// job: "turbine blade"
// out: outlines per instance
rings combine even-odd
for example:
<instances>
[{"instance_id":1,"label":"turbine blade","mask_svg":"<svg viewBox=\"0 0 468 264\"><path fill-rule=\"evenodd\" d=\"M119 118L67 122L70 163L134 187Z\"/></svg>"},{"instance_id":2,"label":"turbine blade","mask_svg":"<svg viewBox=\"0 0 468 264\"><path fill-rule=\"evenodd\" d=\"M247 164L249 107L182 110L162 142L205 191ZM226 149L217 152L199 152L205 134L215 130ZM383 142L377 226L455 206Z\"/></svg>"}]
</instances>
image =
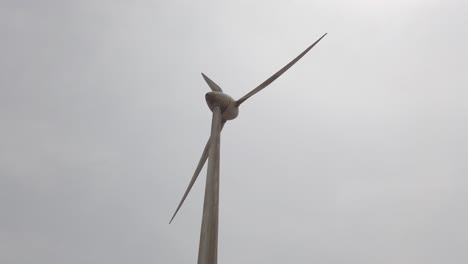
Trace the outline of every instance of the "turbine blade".
<instances>
[{"instance_id":1,"label":"turbine blade","mask_svg":"<svg viewBox=\"0 0 468 264\"><path fill-rule=\"evenodd\" d=\"M205 75L206 74L201 73L203 77L209 86L212 90L213 91L223 92L221 88L213 81Z\"/></svg>"},{"instance_id":2,"label":"turbine blade","mask_svg":"<svg viewBox=\"0 0 468 264\"><path fill-rule=\"evenodd\" d=\"M190 182L180 202L171 219L169 223L170 224L173 220L184 202L193 185L197 178L207 159L209 153L210 139L209 139L206 144L198 164Z\"/></svg>"},{"instance_id":3,"label":"turbine blade","mask_svg":"<svg viewBox=\"0 0 468 264\"><path fill-rule=\"evenodd\" d=\"M184 202L189 193L199 174L207 160L209 155L209 151L211 139L211 137L209 138L207 142L204 149L198 164L190 182L180 202L171 219L169 223L170 224L173 220ZM222 120L220 132L222 130L226 121Z\"/></svg>"},{"instance_id":4,"label":"turbine blade","mask_svg":"<svg viewBox=\"0 0 468 264\"><path fill-rule=\"evenodd\" d=\"M300 54L293 60L269 78L243 97L236 101L237 107L241 104L246 100L269 85L285 72L298 61L311 49L324 37L328 34L326 33L316 41Z\"/></svg>"}]
</instances>

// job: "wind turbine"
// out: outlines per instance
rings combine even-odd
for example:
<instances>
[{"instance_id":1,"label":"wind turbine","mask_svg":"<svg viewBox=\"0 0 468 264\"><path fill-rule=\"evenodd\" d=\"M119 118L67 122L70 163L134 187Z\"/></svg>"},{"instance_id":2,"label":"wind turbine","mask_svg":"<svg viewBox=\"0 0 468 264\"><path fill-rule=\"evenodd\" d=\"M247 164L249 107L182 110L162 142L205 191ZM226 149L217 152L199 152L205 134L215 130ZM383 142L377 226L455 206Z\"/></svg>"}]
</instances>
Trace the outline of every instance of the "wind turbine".
<instances>
[{"instance_id":1,"label":"wind turbine","mask_svg":"<svg viewBox=\"0 0 468 264\"><path fill-rule=\"evenodd\" d=\"M213 114L212 118L211 135L206 144L199 162L188 186L175 212L170 221L171 223L185 200L206 161L209 157L208 164L201 229L198 258L198 264L217 264L218 228L219 198L219 175L220 153L220 134L225 123L229 120L233 120L238 116L239 106L249 98L263 89L270 84L285 72L299 60L323 38L328 33L326 33L285 66L242 98L235 100L224 92L215 82L202 73L203 77L212 91L207 93L205 96L206 101Z\"/></svg>"}]
</instances>

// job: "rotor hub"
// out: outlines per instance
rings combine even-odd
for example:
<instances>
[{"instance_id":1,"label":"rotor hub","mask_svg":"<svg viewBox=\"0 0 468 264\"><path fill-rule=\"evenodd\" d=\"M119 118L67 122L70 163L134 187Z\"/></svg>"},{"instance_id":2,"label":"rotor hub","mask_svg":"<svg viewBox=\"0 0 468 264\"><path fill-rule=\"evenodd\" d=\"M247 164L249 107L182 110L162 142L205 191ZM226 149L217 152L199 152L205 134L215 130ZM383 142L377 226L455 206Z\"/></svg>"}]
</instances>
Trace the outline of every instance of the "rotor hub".
<instances>
[{"instance_id":1,"label":"rotor hub","mask_svg":"<svg viewBox=\"0 0 468 264\"><path fill-rule=\"evenodd\" d=\"M234 99L228 95L222 92L214 91L210 92L208 92L205 96L206 101L210 110L212 111L215 106L219 106L221 109L222 116L224 120L231 120L237 117L239 112L238 108Z\"/></svg>"}]
</instances>

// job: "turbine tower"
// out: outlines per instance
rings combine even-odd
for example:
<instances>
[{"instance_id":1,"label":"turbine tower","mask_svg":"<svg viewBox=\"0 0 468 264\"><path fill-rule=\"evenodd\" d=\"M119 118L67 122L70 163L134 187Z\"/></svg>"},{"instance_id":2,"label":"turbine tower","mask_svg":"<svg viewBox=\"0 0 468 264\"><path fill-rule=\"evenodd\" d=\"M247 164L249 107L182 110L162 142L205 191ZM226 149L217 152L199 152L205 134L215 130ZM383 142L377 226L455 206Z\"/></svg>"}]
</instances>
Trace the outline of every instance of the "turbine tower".
<instances>
[{"instance_id":1,"label":"turbine tower","mask_svg":"<svg viewBox=\"0 0 468 264\"><path fill-rule=\"evenodd\" d=\"M249 98L263 89L270 84L285 72L299 60L323 38L328 33L326 33L285 66L242 98L235 100L224 92L215 82L202 73L203 77L212 91L207 93L205 97L208 106L213 113L212 118L211 135L206 144L199 162L188 186L175 212L170 221L171 223L185 200L207 159L208 163L205 191L202 221L198 257L198 264L217 264L218 226L219 198L219 178L220 156L220 134L225 123L229 120L233 120L238 116L239 106Z\"/></svg>"}]
</instances>

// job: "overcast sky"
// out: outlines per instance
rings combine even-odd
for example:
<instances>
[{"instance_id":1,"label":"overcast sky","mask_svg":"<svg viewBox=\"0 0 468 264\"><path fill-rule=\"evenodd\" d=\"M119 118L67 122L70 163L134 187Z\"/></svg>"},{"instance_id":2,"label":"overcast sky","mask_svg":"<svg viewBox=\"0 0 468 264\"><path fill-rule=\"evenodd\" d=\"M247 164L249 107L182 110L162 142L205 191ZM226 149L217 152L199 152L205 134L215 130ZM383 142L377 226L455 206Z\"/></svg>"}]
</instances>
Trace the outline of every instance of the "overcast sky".
<instances>
[{"instance_id":1,"label":"overcast sky","mask_svg":"<svg viewBox=\"0 0 468 264\"><path fill-rule=\"evenodd\" d=\"M468 263L468 26L468 1L447 0L193 1L103 1L89 0L65 1L1 0L0 15L0 264L196 263L203 201L205 169L172 225L167 224L192 175L210 131L211 115L203 96L209 89L199 73L204 72L232 96L238 99L278 70L324 33L330 33L298 63L266 89L242 104L238 118L226 124L222 135L219 252L220 264L254 263L409 264Z\"/></svg>"}]
</instances>

